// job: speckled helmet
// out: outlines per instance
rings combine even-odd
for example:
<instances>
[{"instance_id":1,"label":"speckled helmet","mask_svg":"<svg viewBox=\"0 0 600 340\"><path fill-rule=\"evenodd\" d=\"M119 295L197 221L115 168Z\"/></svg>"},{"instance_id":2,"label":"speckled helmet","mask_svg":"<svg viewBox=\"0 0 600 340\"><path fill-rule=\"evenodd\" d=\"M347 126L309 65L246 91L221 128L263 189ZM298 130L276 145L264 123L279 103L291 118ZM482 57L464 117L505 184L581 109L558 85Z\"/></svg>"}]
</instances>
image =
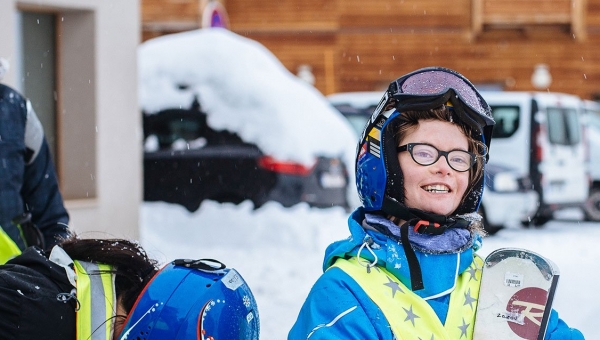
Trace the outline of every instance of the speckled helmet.
<instances>
[{"instance_id":1,"label":"speckled helmet","mask_svg":"<svg viewBox=\"0 0 600 340\"><path fill-rule=\"evenodd\" d=\"M436 67L430 67L417 70L401 77L391 83L366 125L358 143L355 164L357 189L364 208L368 211L380 211L405 219L415 216L404 216L409 209L404 206L404 184L401 169L397 158L395 136L398 125L398 117L407 111L429 110L447 104L452 106L453 119L469 126L472 133L472 138L483 143L489 150L494 121L489 106L476 89L467 79L457 72L446 68ZM479 207L484 186L485 176L481 176L452 215L460 215L475 212ZM489 157L486 153L485 162Z\"/></svg>"},{"instance_id":2,"label":"speckled helmet","mask_svg":"<svg viewBox=\"0 0 600 340\"><path fill-rule=\"evenodd\" d=\"M252 293L244 280L236 270L227 268L220 262L208 259L198 260L182 260L172 261L155 275L139 296L130 313L119 339L142 340L167 339L254 340L259 340L259 317L256 302Z\"/></svg>"}]
</instances>

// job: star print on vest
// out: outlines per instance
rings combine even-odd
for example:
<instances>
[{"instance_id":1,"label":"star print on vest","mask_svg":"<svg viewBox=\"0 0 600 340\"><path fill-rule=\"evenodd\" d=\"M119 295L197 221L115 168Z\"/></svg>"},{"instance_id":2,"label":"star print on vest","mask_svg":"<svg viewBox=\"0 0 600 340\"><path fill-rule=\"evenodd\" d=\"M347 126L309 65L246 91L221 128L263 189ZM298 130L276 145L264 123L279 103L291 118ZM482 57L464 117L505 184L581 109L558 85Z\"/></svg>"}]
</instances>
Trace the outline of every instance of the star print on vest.
<instances>
[{"instance_id":1,"label":"star print on vest","mask_svg":"<svg viewBox=\"0 0 600 340\"><path fill-rule=\"evenodd\" d=\"M376 266L374 270L367 273L364 266L359 263L356 257L349 259L338 259L333 266L341 269L356 281L374 303L380 308L387 320L394 335L398 339L410 340L408 339L453 340L460 339L473 340L473 328L479 292L483 260L476 255L469 268L458 277L455 288L450 295L450 302L447 316L444 325L439 319L434 311L426 301L413 292L384 268ZM404 318L397 317L404 314Z\"/></svg>"},{"instance_id":2,"label":"star print on vest","mask_svg":"<svg viewBox=\"0 0 600 340\"><path fill-rule=\"evenodd\" d=\"M407 314L407 316L405 320L403 321L411 321L413 326L415 326L415 320L416 318L420 318L418 315L414 314L413 310L413 306L411 305L409 310L405 309L407 308L402 307Z\"/></svg>"},{"instance_id":3,"label":"star print on vest","mask_svg":"<svg viewBox=\"0 0 600 340\"><path fill-rule=\"evenodd\" d=\"M467 304L472 308L470 309L475 310L475 309L472 304L477 302L477 299L472 297L471 294L471 288L469 288L467 292L465 294L465 301L463 305L467 305Z\"/></svg>"},{"instance_id":4,"label":"star print on vest","mask_svg":"<svg viewBox=\"0 0 600 340\"><path fill-rule=\"evenodd\" d=\"M387 278L389 282L384 284L386 286L390 287L392 290L392 297L395 297L395 293L398 291L402 293L404 293L405 292L401 289L399 284L388 277L389 278Z\"/></svg>"}]
</instances>

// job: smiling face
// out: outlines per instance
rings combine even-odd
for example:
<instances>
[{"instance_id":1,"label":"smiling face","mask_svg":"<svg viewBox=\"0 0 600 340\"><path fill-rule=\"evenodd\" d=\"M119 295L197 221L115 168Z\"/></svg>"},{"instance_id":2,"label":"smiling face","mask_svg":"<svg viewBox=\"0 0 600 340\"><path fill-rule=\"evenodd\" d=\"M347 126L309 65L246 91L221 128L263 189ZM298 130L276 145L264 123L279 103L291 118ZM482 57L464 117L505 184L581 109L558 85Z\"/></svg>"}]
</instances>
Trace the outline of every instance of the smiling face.
<instances>
[{"instance_id":1,"label":"smiling face","mask_svg":"<svg viewBox=\"0 0 600 340\"><path fill-rule=\"evenodd\" d=\"M458 172L452 169L448 164L445 157L440 157L433 165L423 166L413 161L409 152L399 152L398 157L404 180L405 197L404 202L406 206L442 215L450 215L459 205L469 185L469 171L463 172ZM442 151L459 150L469 151L468 139L458 126L449 122L437 120L420 120L417 126L409 129L400 140L399 146L409 143L427 143Z\"/></svg>"}]
</instances>

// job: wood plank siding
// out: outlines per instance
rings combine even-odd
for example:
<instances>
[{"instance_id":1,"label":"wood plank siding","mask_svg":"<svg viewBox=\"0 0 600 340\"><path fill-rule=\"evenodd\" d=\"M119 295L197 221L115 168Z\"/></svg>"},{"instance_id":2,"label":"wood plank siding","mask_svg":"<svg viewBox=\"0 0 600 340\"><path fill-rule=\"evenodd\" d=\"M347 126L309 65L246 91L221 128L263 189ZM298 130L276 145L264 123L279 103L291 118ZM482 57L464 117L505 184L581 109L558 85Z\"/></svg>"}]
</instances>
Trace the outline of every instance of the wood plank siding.
<instances>
[{"instance_id":1,"label":"wood plank siding","mask_svg":"<svg viewBox=\"0 0 600 340\"><path fill-rule=\"evenodd\" d=\"M549 90L577 94L584 98L600 98L600 0L456 0L451 2L441 0L224 0L232 31L258 41L270 49L293 74L301 64L309 64L315 76L315 85L324 95L336 92L380 90L393 79L411 70L425 66L438 65L455 69L464 74L475 83L497 86L507 90L534 90L530 78L535 65L541 63L549 65L553 80ZM142 0L143 40L159 35L177 31L198 28L203 0Z\"/></svg>"}]
</instances>

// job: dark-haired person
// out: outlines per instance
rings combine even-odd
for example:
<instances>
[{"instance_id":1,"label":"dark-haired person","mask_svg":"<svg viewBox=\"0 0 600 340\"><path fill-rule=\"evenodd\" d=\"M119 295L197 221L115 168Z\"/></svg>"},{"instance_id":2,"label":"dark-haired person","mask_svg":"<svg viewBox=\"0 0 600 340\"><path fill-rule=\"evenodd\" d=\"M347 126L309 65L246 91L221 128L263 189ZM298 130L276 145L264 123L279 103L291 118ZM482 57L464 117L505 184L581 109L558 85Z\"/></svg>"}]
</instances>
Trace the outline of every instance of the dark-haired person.
<instances>
[{"instance_id":1,"label":"dark-haired person","mask_svg":"<svg viewBox=\"0 0 600 340\"><path fill-rule=\"evenodd\" d=\"M0 339L76 339L107 340L118 339L147 340L170 339L259 339L259 315L253 295L243 279L234 269L225 268L223 264L214 260L174 260L160 269L155 260L150 259L142 247L134 242L123 240L81 239L72 237L46 252L36 247L29 247L21 254L0 267Z\"/></svg>"},{"instance_id":2,"label":"dark-haired person","mask_svg":"<svg viewBox=\"0 0 600 340\"><path fill-rule=\"evenodd\" d=\"M349 218L350 238L332 243L327 249L323 266L324 271L311 290L289 334L288 339L472 339L483 260L474 253L480 247L483 234L477 211L483 191L485 166L494 121L489 107L472 84L457 72L445 68L433 67L414 71L392 82L366 127L359 142L356 159L356 182L362 205ZM580 332L566 326L553 310L545 339L584 339Z\"/></svg>"},{"instance_id":3,"label":"dark-haired person","mask_svg":"<svg viewBox=\"0 0 600 340\"><path fill-rule=\"evenodd\" d=\"M0 233L0 264L5 262L29 246L35 245L44 248L50 248L69 235L69 216L64 206L54 166L42 126L29 101L16 91L8 86L0 84L0 160Z\"/></svg>"}]
</instances>

